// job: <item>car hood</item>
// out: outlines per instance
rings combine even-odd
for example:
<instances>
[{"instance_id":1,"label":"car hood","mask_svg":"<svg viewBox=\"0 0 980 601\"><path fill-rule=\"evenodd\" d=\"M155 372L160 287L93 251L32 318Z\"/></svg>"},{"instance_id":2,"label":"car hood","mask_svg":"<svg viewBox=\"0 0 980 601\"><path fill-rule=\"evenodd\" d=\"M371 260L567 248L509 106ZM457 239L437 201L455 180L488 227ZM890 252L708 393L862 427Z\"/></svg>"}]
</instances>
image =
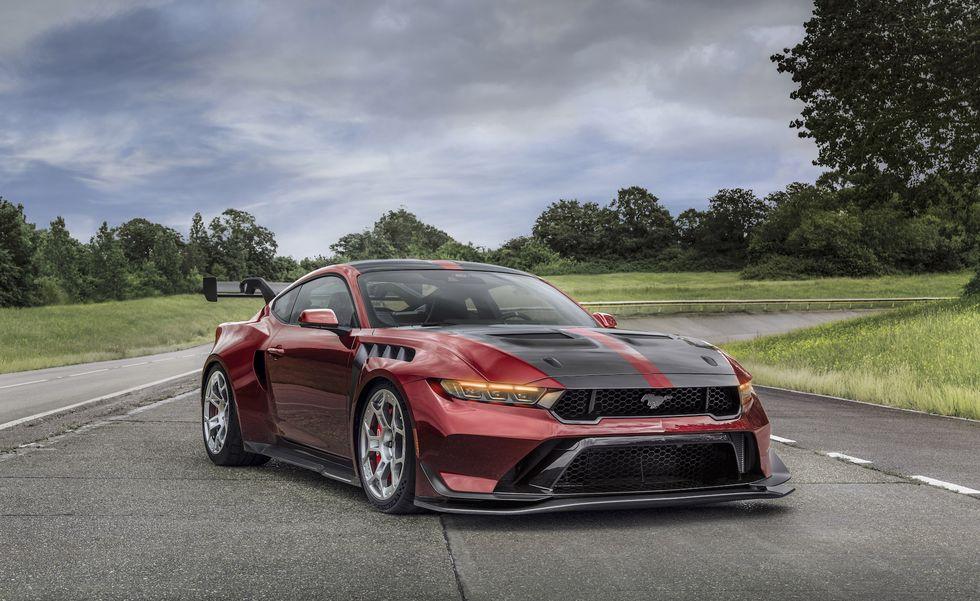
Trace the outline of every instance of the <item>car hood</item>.
<instances>
[{"instance_id":1,"label":"car hood","mask_svg":"<svg viewBox=\"0 0 980 601\"><path fill-rule=\"evenodd\" d=\"M539 380L551 379L569 388L598 387L664 387L737 385L737 378L725 355L715 347L703 341L662 333L579 327L449 326L440 328L424 328L430 336L438 339L438 344L454 352L489 379L507 379L508 363L501 355L518 360L535 369L518 371L524 383L533 383L535 370L540 374Z\"/></svg>"}]
</instances>

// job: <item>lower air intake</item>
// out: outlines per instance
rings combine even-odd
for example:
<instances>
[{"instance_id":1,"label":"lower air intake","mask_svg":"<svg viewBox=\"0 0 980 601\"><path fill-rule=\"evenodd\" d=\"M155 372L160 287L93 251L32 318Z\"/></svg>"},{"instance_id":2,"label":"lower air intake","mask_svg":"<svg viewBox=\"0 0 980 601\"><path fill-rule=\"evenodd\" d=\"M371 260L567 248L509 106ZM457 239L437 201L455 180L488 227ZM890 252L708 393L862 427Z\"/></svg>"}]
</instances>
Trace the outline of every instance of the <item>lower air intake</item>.
<instances>
[{"instance_id":1,"label":"lower air intake","mask_svg":"<svg viewBox=\"0 0 980 601\"><path fill-rule=\"evenodd\" d=\"M734 448L730 443L713 444L661 444L642 446L593 447L585 449L575 457L553 487L554 493L573 494L588 493L658 491L721 486L740 483L739 463Z\"/></svg>"}]
</instances>

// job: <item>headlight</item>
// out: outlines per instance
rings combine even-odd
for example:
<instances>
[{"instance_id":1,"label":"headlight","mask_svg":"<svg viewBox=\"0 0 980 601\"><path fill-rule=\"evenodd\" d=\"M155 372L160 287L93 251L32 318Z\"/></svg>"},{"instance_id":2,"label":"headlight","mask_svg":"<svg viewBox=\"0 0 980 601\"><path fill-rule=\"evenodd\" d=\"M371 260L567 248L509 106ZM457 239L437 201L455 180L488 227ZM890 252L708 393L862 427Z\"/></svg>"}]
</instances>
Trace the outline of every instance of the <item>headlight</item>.
<instances>
[{"instance_id":1,"label":"headlight","mask_svg":"<svg viewBox=\"0 0 980 601\"><path fill-rule=\"evenodd\" d=\"M747 405L751 399L752 395L754 394L754 390L750 380L747 382L741 383L738 387L739 395L742 405Z\"/></svg>"},{"instance_id":2,"label":"headlight","mask_svg":"<svg viewBox=\"0 0 980 601\"><path fill-rule=\"evenodd\" d=\"M444 391L449 395L458 399L531 405L536 403L548 392L547 388L497 383L450 380L441 380L440 383Z\"/></svg>"}]
</instances>

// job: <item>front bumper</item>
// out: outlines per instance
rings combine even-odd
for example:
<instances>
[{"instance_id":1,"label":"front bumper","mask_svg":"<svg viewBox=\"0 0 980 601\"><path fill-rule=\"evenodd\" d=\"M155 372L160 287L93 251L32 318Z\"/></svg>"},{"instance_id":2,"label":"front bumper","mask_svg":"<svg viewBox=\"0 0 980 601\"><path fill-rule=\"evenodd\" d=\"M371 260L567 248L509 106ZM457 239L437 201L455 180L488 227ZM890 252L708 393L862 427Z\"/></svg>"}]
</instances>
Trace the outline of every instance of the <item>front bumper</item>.
<instances>
[{"instance_id":1,"label":"front bumper","mask_svg":"<svg viewBox=\"0 0 980 601\"><path fill-rule=\"evenodd\" d=\"M774 452L770 450L769 459L774 468L772 475L756 482L735 486L652 493L617 494L575 497L544 497L538 500L519 500L510 495L490 494L470 494L460 497L457 492L453 497L443 496L439 498L416 498L415 506L444 513L488 515L520 515L555 512L596 510L637 509L706 504L757 499L775 499L783 497L794 491L793 487L787 483L790 478L787 468Z\"/></svg>"},{"instance_id":2,"label":"front bumper","mask_svg":"<svg viewBox=\"0 0 980 601\"><path fill-rule=\"evenodd\" d=\"M584 509L634 508L764 498L779 498L794 490L786 484L790 474L770 449L768 419L757 398L747 406L737 418L719 421L707 416L663 418L607 418L596 424L565 424L541 408L508 406L447 399L424 380L405 385L415 425L419 472L416 481L416 505L432 510L462 513L530 513ZM571 442L603 442L615 439L663 442L697 438L724 437L745 441L744 449L751 449L756 461L744 469L739 455L740 479L718 485L677 488L671 490L599 491L577 494L575 490L560 492L546 484L557 480L521 478L517 476L528 463L558 467L560 451L573 458ZM552 452L544 462L540 453Z\"/></svg>"}]
</instances>

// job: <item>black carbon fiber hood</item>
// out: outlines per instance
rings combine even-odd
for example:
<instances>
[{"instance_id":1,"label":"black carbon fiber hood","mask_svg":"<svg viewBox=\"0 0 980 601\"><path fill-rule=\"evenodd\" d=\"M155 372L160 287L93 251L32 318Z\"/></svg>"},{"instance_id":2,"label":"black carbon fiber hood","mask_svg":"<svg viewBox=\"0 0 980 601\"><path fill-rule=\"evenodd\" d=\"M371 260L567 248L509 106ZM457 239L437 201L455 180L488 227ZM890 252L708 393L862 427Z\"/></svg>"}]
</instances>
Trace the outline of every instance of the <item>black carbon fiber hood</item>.
<instances>
[{"instance_id":1,"label":"black carbon fiber hood","mask_svg":"<svg viewBox=\"0 0 980 601\"><path fill-rule=\"evenodd\" d=\"M674 386L731 385L737 383L733 369L723 354L716 348L702 341L658 333L592 328L490 326L486 327L448 327L445 331L481 342L520 359L569 387L588 387L600 385L610 387L667 386L661 381L668 380Z\"/></svg>"}]
</instances>

